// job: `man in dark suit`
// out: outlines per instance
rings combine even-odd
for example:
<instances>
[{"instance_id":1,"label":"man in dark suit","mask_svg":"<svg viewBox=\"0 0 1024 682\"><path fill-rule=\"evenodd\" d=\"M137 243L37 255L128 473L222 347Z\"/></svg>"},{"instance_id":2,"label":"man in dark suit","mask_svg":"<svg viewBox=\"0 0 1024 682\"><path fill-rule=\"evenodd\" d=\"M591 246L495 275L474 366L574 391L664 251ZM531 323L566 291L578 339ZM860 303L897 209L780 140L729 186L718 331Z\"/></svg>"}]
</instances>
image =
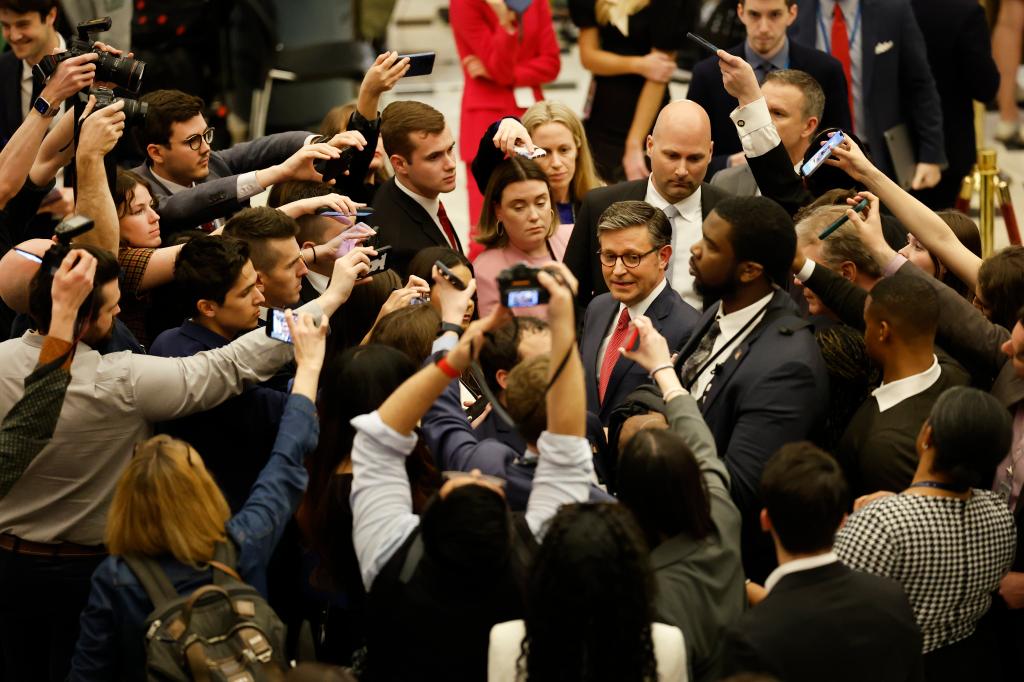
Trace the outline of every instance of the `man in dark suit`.
<instances>
[{"instance_id":1,"label":"man in dark suit","mask_svg":"<svg viewBox=\"0 0 1024 682\"><path fill-rule=\"evenodd\" d=\"M147 152L147 162L132 170L148 181L161 218L161 231L166 241L167 234L199 227L212 232L214 222L249 206L249 199L269 186L290 180L318 180L322 178L312 166L314 159L337 157L343 147L361 143L362 137L357 133L341 133L329 139L306 132L290 132L271 135L221 151L212 151L213 132L202 113L205 107L202 99L176 90L157 90L141 98L149 107L145 124L138 129L140 146Z\"/></svg>"},{"instance_id":2,"label":"man in dark suit","mask_svg":"<svg viewBox=\"0 0 1024 682\"><path fill-rule=\"evenodd\" d=\"M441 113L428 105L413 101L396 101L384 109L381 120L381 138L396 175L379 188L374 198L371 224L379 229L377 242L379 246L391 246L391 266L405 279L409 262L419 250L435 246L448 247L462 253L463 247L438 195L454 190L456 179L456 162L454 154L454 138Z\"/></svg>"},{"instance_id":3,"label":"man in dark suit","mask_svg":"<svg viewBox=\"0 0 1024 682\"><path fill-rule=\"evenodd\" d=\"M4 147L24 119L41 89L41 85L34 82L31 68L55 49L65 47L65 42L54 27L58 10L56 0L3 0L0 4L0 22L3 26L3 35L11 49L0 56L0 148Z\"/></svg>"},{"instance_id":4,"label":"man in dark suit","mask_svg":"<svg viewBox=\"0 0 1024 682\"><path fill-rule=\"evenodd\" d=\"M829 455L809 443L792 443L781 448L765 466L761 487L765 505L759 520L774 541L779 567L769 576L763 589L753 585L748 590L756 607L745 613L727 635L726 668L734 672L766 673L788 682L847 681L909 682L923 680L922 637L903 586L888 579L852 570L840 563L832 550L833 540L848 508L848 492L839 467Z\"/></svg>"},{"instance_id":5,"label":"man in dark suit","mask_svg":"<svg viewBox=\"0 0 1024 682\"><path fill-rule=\"evenodd\" d=\"M912 189L925 189L937 184L946 161L941 104L927 59L925 43L908 0L799 0L800 12L788 33L794 42L828 52L838 59L849 72L848 79L853 131L867 142L877 166L891 177L896 177L884 134L902 124L906 125L916 156L916 165L912 185Z\"/></svg>"},{"instance_id":6,"label":"man in dark suit","mask_svg":"<svg viewBox=\"0 0 1024 682\"><path fill-rule=\"evenodd\" d=\"M668 219L662 211L642 201L624 201L613 204L602 213L597 229L603 278L609 291L594 298L585 311L581 341L581 354L584 364L588 410L598 415L606 426L612 413L639 385L650 381L646 371L640 365L621 356L619 348L626 345L632 320L643 315L650 319L655 329L666 338L671 348L679 348L685 343L700 316L694 308L682 301L666 280L665 271L672 257L671 228Z\"/></svg>"},{"instance_id":7,"label":"man in dark suit","mask_svg":"<svg viewBox=\"0 0 1024 682\"><path fill-rule=\"evenodd\" d=\"M805 439L819 422L828 399L827 373L809 324L801 318L795 302L785 290L796 249L796 237L792 220L780 206L763 197L729 199L719 203L703 224L703 239L691 248L691 265L698 293L719 301L707 310L675 362L684 386L696 397L730 475L732 496L744 517L743 554L746 575L752 579L765 578L774 561L762 535L757 530L757 514L761 507L758 487L764 463L782 444Z\"/></svg>"},{"instance_id":8,"label":"man in dark suit","mask_svg":"<svg viewBox=\"0 0 1024 682\"><path fill-rule=\"evenodd\" d=\"M851 124L845 78L841 64L832 56L813 48L794 43L787 38L786 29L798 18L796 0L744 0L737 5L737 14L746 28L747 39L742 43L728 49L729 53L742 57L753 65L759 84L764 84L767 74L778 70L796 69L810 74L824 93L824 112L818 116L822 128L835 127L848 130ZM716 150L708 172L713 176L724 168L746 164L740 141L729 115L737 106L737 101L723 87L717 56L711 56L695 64L687 98L698 103L709 113Z\"/></svg>"},{"instance_id":9,"label":"man in dark suit","mask_svg":"<svg viewBox=\"0 0 1024 682\"><path fill-rule=\"evenodd\" d=\"M685 100L671 102L659 114L652 133L647 139L647 153L651 163L651 174L648 179L625 182L593 190L586 195L579 211L563 260L580 282L576 301L580 308L585 308L595 296L607 291L597 253L598 249L597 226L601 214L612 204L619 201L644 201L666 212L671 224L673 255L666 274L669 284L685 301L699 310L703 302L693 289L693 281L686 264L688 247L700 238L700 226L717 202L727 196L724 192L703 182L713 151L710 122L706 113L698 104Z\"/></svg>"}]
</instances>

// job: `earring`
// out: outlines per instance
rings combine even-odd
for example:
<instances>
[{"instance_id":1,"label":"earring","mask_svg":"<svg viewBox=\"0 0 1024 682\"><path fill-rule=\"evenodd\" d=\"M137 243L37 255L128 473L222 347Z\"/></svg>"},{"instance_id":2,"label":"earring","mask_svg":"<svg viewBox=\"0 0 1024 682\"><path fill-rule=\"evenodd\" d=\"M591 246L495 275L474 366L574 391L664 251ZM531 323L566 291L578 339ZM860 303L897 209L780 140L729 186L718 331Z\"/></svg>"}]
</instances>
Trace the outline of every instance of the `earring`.
<instances>
[{"instance_id":1,"label":"earring","mask_svg":"<svg viewBox=\"0 0 1024 682\"><path fill-rule=\"evenodd\" d=\"M499 219L496 226L497 230L497 234L501 235L504 231L504 227L503 224Z\"/></svg>"}]
</instances>

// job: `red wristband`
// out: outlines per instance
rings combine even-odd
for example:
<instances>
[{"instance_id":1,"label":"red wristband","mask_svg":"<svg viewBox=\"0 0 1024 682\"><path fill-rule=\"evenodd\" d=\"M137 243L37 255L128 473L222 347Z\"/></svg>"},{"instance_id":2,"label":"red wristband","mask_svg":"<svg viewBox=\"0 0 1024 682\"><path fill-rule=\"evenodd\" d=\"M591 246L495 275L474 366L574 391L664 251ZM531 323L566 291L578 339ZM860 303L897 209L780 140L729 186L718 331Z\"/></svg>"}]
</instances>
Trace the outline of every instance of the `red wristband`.
<instances>
[{"instance_id":1,"label":"red wristband","mask_svg":"<svg viewBox=\"0 0 1024 682\"><path fill-rule=\"evenodd\" d=\"M437 360L436 365L442 372L452 379L461 378L462 372L456 369L449 364L446 357L443 356Z\"/></svg>"}]
</instances>

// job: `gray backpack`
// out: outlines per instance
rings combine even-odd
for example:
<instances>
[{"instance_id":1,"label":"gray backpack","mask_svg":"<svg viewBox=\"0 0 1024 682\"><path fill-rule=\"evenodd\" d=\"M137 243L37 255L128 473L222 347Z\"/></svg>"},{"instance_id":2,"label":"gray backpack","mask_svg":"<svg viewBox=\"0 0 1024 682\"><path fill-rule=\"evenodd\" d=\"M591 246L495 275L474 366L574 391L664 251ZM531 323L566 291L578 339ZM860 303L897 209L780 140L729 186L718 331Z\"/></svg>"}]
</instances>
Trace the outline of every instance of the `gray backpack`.
<instances>
[{"instance_id":1,"label":"gray backpack","mask_svg":"<svg viewBox=\"0 0 1024 682\"><path fill-rule=\"evenodd\" d=\"M146 679L157 681L242 682L274 682L283 679L286 664L284 656L285 627L258 591L243 581L235 570L236 562L234 545L229 541L216 546L214 560L210 561L214 581L197 589L188 596L181 597L158 562L144 557L124 557L125 562L138 579L155 607L146 621Z\"/></svg>"}]
</instances>

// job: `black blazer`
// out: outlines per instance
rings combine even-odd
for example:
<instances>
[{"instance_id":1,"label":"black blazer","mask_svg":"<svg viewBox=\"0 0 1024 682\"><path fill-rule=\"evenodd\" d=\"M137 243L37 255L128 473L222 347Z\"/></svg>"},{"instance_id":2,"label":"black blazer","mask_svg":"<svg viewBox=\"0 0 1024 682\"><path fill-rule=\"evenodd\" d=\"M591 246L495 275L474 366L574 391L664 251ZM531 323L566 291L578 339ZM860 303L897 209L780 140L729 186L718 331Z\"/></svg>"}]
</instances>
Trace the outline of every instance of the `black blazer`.
<instances>
[{"instance_id":1,"label":"black blazer","mask_svg":"<svg viewBox=\"0 0 1024 682\"><path fill-rule=\"evenodd\" d=\"M611 412L629 396L632 391L642 384L651 382L646 372L639 364L621 357L614 366L607 388L605 402L601 404L598 397L598 366L604 358L599 357L601 344L610 327L616 320L620 304L607 292L593 299L588 306L583 319L583 330L581 338L581 356L584 367L588 411L597 414L604 425L608 424ZM651 320L653 327L667 339L670 348L679 348L688 340L700 317L699 313L681 299L668 284L653 301L644 315Z\"/></svg>"},{"instance_id":2,"label":"black blazer","mask_svg":"<svg viewBox=\"0 0 1024 682\"><path fill-rule=\"evenodd\" d=\"M646 196L648 179L624 182L592 190L585 196L576 218L576 223L567 246L563 261L578 279L577 305L584 310L594 297L608 291L604 281L597 253L599 246L597 235L597 224L601 214L614 202L629 200L644 200ZM706 218L717 202L731 195L706 183L701 183L702 218ZM673 245L674 249L687 248L691 245Z\"/></svg>"},{"instance_id":3,"label":"black blazer","mask_svg":"<svg viewBox=\"0 0 1024 682\"><path fill-rule=\"evenodd\" d=\"M838 562L785 575L760 604L745 613L727 633L726 667L729 672L765 672L787 682L818 682L826 679L832 682L903 682L923 680L922 638L907 597L901 585L888 579L852 570Z\"/></svg>"},{"instance_id":4,"label":"black blazer","mask_svg":"<svg viewBox=\"0 0 1024 682\"><path fill-rule=\"evenodd\" d=\"M872 157L879 169L891 176L893 169L884 138L884 131L902 123L906 124L915 143L918 162L946 164L941 104L927 56L924 40L908 0L862 0L861 30L863 110L869 126L869 135L858 135L868 141ZM815 47L818 23L818 0L798 0L799 13L789 30L791 41L811 47Z\"/></svg>"},{"instance_id":5,"label":"black blazer","mask_svg":"<svg viewBox=\"0 0 1024 682\"><path fill-rule=\"evenodd\" d=\"M701 105L709 115L714 143L714 156L708 170L709 176L725 167L729 155L743 150L734 125L729 115L738 105L738 101L725 91L717 57L711 56L694 65L692 79L687 94L687 98ZM839 61L830 55L811 47L798 44L789 40L789 68L803 71L815 78L825 93L825 107L819 129L834 127L850 130L850 115L845 76ZM728 49L728 53L745 58L745 42Z\"/></svg>"},{"instance_id":6,"label":"black blazer","mask_svg":"<svg viewBox=\"0 0 1024 682\"><path fill-rule=\"evenodd\" d=\"M392 245L389 266L398 273L404 281L408 275L407 269L410 261L421 249L437 246L450 247L437 224L422 206L397 187L395 178L391 178L381 186L374 197L373 205L374 212L368 222L379 229L376 241L377 246ZM456 233L456 241L459 252L464 251Z\"/></svg>"},{"instance_id":7,"label":"black blazer","mask_svg":"<svg viewBox=\"0 0 1024 682\"><path fill-rule=\"evenodd\" d=\"M21 83L22 61L16 58L13 52L9 51L0 55L0 148L6 145L23 120L21 109Z\"/></svg>"}]
</instances>

